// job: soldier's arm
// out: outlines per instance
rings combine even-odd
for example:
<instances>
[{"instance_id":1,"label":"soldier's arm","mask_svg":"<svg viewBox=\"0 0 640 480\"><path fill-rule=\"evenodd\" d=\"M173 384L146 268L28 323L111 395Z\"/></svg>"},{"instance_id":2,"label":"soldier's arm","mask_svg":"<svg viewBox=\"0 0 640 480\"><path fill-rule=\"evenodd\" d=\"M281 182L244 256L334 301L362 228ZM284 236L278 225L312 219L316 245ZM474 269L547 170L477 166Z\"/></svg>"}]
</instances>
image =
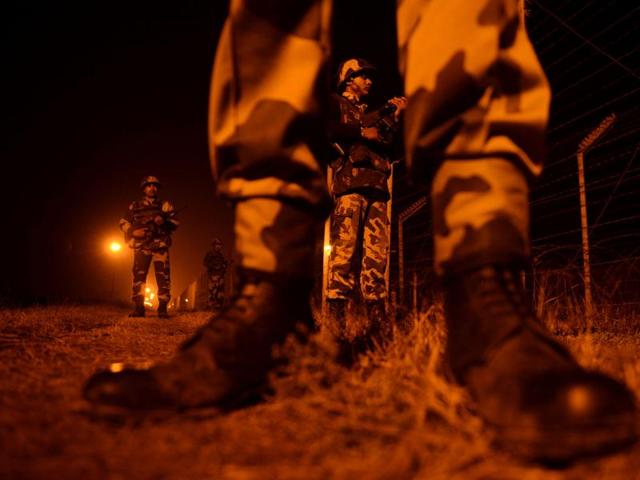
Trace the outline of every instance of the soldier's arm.
<instances>
[{"instance_id":1,"label":"soldier's arm","mask_svg":"<svg viewBox=\"0 0 640 480\"><path fill-rule=\"evenodd\" d=\"M345 141L353 141L361 138L361 129L359 125L343 123L341 120L341 113L339 101L335 95L331 95L329 99L327 128L330 141L339 143Z\"/></svg>"},{"instance_id":2,"label":"soldier's arm","mask_svg":"<svg viewBox=\"0 0 640 480\"><path fill-rule=\"evenodd\" d=\"M164 201L162 205L163 221L164 226L170 231L173 231L178 228L179 224L180 224L177 218L175 209L172 204L168 201Z\"/></svg>"}]
</instances>

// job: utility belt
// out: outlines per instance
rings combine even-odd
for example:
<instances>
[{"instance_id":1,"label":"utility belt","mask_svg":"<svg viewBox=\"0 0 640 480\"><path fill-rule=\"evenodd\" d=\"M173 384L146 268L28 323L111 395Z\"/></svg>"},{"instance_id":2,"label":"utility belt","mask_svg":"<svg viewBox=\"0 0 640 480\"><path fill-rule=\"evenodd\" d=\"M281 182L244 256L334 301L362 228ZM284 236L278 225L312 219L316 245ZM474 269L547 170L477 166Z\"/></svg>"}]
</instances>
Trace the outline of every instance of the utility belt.
<instances>
[{"instance_id":1,"label":"utility belt","mask_svg":"<svg viewBox=\"0 0 640 480\"><path fill-rule=\"evenodd\" d=\"M333 175L333 180L332 195L337 196L353 191L362 190L375 190L383 192L388 196L388 190L387 181L392 168L388 158L376 153L362 143L351 146L348 156L339 159L331 166L334 170Z\"/></svg>"}]
</instances>

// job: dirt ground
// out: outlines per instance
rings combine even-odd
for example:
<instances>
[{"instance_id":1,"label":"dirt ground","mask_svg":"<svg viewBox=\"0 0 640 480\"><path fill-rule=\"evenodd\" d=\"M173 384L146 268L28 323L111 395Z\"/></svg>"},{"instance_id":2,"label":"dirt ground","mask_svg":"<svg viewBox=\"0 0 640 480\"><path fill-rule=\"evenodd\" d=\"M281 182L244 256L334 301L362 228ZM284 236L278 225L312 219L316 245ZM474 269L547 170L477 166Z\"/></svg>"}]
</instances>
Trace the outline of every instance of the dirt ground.
<instances>
[{"instance_id":1,"label":"dirt ground","mask_svg":"<svg viewBox=\"0 0 640 480\"><path fill-rule=\"evenodd\" d=\"M603 459L584 461L562 469L551 470L517 460L491 447L491 434L474 415L463 390L447 382L440 372L443 330L440 314L436 309L423 315L408 334L398 337L387 354L366 357L356 369L346 370L330 361L332 347L320 338L306 346L288 345L296 361L274 380L275 393L260 404L228 414L209 408L183 413L130 416L115 415L92 408L81 397L82 384L93 371L115 362L138 365L169 359L178 344L208 318L206 312L177 315L169 320L128 318L125 310L102 306L64 306L0 311L0 479L210 479L233 480L276 479L591 479L640 479L640 446ZM602 334L563 338L586 366L601 369L625 381L640 396L640 335Z\"/></svg>"}]
</instances>

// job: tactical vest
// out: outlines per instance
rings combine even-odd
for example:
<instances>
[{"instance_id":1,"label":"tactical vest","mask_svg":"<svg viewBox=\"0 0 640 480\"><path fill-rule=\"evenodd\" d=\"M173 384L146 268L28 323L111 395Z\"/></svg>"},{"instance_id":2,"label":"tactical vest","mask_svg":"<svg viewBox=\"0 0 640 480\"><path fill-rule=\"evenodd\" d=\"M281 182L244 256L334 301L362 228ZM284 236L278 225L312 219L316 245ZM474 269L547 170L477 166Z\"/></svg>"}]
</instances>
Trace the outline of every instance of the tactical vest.
<instances>
[{"instance_id":1,"label":"tactical vest","mask_svg":"<svg viewBox=\"0 0 640 480\"><path fill-rule=\"evenodd\" d=\"M205 257L204 264L207 270L211 274L224 274L226 270L227 266L227 262L222 253L209 251Z\"/></svg>"},{"instance_id":2,"label":"tactical vest","mask_svg":"<svg viewBox=\"0 0 640 480\"><path fill-rule=\"evenodd\" d=\"M337 196L352 192L363 192L372 191L381 193L388 199L388 191L387 180L391 170L391 166L388 155L383 151L385 147L377 146L363 139L356 141L349 145L341 145L346 155L333 164L334 171L332 193ZM360 108L345 97L336 95L340 108L340 123L361 126L365 114Z\"/></svg>"},{"instance_id":3,"label":"tactical vest","mask_svg":"<svg viewBox=\"0 0 640 480\"><path fill-rule=\"evenodd\" d=\"M143 200L133 201L131 208L131 220L132 227L130 231L132 232L137 229L145 229L145 238L132 238L133 248L141 248L153 250L158 250L164 248L168 248L171 244L171 235L167 228L161 225L157 225L154 220L158 216L165 217L165 213L162 210L163 200L157 199L149 203Z\"/></svg>"}]
</instances>

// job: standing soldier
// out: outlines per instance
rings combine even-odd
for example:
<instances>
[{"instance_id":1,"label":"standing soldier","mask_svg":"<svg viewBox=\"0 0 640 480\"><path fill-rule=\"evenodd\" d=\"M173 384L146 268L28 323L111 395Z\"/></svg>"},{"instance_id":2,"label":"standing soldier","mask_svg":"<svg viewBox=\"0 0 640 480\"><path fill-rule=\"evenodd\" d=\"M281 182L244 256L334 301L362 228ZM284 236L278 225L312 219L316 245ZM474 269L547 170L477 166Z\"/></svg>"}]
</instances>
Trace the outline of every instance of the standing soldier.
<instances>
[{"instance_id":1,"label":"standing soldier","mask_svg":"<svg viewBox=\"0 0 640 480\"><path fill-rule=\"evenodd\" d=\"M158 179L152 175L143 178L140 186L144 193L144 197L131 203L125 215L120 221L120 227L125 236L125 240L134 251L132 300L136 305L130 317L145 317L145 307L144 303L145 291L144 287L151 263L153 261L158 291L158 318L168 318L167 305L170 299L170 271L169 248L171 244L171 234L179 225L173 205L168 201L158 199L158 191L161 185Z\"/></svg>"},{"instance_id":2,"label":"standing soldier","mask_svg":"<svg viewBox=\"0 0 640 480\"><path fill-rule=\"evenodd\" d=\"M433 162L437 166L431 190L436 269L443 283L448 334L446 360L456 380L468 390L477 411L495 431L495 440L530 459L558 462L614 451L637 440L635 397L625 385L602 373L585 370L562 344L547 332L530 307L518 276L529 255L528 181L541 173L550 89L525 31L521 0L420 0L397 2L398 57L408 99L404 135L408 166ZM327 211L328 198L322 168L324 80L329 54L331 0L231 0L228 18L219 40L212 84L210 138L219 192L235 203L235 243L241 280L238 294L226 310L205 325L168 362L147 368L99 372L88 381L84 395L91 401L137 409L218 405L242 398L264 385L282 357L272 354L292 334L314 325L309 302L315 234Z\"/></svg>"},{"instance_id":3,"label":"standing soldier","mask_svg":"<svg viewBox=\"0 0 640 480\"><path fill-rule=\"evenodd\" d=\"M391 170L389 148L397 128L400 115L407 103L404 97L391 98L380 110L368 112L363 99L370 93L375 68L363 59L353 58L343 62L338 69L338 93L331 95L329 129L330 140L340 155L332 164L333 170L332 195L336 203L331 217L329 275L327 296L331 321L339 338L346 339L345 313L348 300L353 298L358 283L365 303L368 317L364 337L370 336L382 342L390 337L391 327L386 317L386 295L385 271L387 260L389 221L387 214L387 203L389 199L388 180Z\"/></svg>"},{"instance_id":4,"label":"standing soldier","mask_svg":"<svg viewBox=\"0 0 640 480\"><path fill-rule=\"evenodd\" d=\"M210 250L206 254L203 263L207 271L208 285L208 303L210 308L215 311L219 311L223 307L225 298L224 297L224 283L225 275L228 263L222 252L222 242L216 237L212 242Z\"/></svg>"}]
</instances>

